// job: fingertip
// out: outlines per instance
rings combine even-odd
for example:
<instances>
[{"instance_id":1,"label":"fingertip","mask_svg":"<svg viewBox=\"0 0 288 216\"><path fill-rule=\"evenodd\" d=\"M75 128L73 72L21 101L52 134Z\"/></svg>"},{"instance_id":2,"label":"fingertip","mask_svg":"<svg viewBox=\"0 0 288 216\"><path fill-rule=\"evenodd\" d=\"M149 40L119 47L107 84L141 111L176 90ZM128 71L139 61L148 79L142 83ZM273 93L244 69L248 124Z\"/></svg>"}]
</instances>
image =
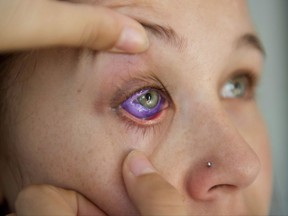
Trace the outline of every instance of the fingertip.
<instances>
[{"instance_id":1,"label":"fingertip","mask_svg":"<svg viewBox=\"0 0 288 216\"><path fill-rule=\"evenodd\" d=\"M83 25L85 30L83 34L81 34L82 42L80 43L89 48L97 50L104 50L112 52L131 53L138 53L146 51L149 47L149 42L146 30L144 28L138 21L124 14L122 14L112 9L101 6L98 6L91 8L86 7L84 8L91 13L87 13L87 24ZM81 22L84 22L83 18ZM89 24L90 20L92 22Z\"/></svg>"},{"instance_id":2,"label":"fingertip","mask_svg":"<svg viewBox=\"0 0 288 216\"><path fill-rule=\"evenodd\" d=\"M149 45L149 41L146 32L140 29L134 27L128 26L124 26L117 41L115 45L110 51L115 52L125 52L132 53L143 52L148 49Z\"/></svg>"},{"instance_id":3,"label":"fingertip","mask_svg":"<svg viewBox=\"0 0 288 216\"><path fill-rule=\"evenodd\" d=\"M103 6L95 5L94 6L81 4L68 4L65 2L55 2L53 1L46 5L48 9L44 11L45 15L50 11L54 11L55 15L51 19L43 18L45 25L38 26L35 27L36 30L41 29L42 31L40 31L42 38L41 42L43 46L49 46L60 45L76 47L84 47L95 50L103 50L112 52L133 53L137 53L145 51L149 46L148 38L144 27L134 19L126 15L120 13L112 9ZM45 31L45 35L43 32L43 26L48 26L49 31Z\"/></svg>"},{"instance_id":4,"label":"fingertip","mask_svg":"<svg viewBox=\"0 0 288 216\"><path fill-rule=\"evenodd\" d=\"M124 166L126 166L127 170L127 171L131 172L134 176L138 176L152 173L156 173L156 170L151 163L147 158L142 152L136 150L132 150L128 155L125 160L124 162Z\"/></svg>"}]
</instances>

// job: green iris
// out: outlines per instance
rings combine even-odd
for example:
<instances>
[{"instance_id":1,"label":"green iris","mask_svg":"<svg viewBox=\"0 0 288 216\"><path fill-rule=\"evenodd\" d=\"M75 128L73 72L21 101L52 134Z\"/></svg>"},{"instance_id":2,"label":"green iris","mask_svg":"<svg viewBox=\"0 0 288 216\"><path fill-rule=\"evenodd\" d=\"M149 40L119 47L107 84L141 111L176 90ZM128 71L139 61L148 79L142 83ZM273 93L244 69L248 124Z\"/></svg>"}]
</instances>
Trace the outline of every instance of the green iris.
<instances>
[{"instance_id":1,"label":"green iris","mask_svg":"<svg viewBox=\"0 0 288 216\"><path fill-rule=\"evenodd\" d=\"M144 94L140 96L137 98L139 103L143 106L149 109L152 109L156 107L158 103L160 97L158 92L154 90L150 90L148 91Z\"/></svg>"},{"instance_id":2,"label":"green iris","mask_svg":"<svg viewBox=\"0 0 288 216\"><path fill-rule=\"evenodd\" d=\"M249 84L249 78L248 80L247 76L242 75L232 79L226 83L225 84L222 89L222 91L221 93L224 98L242 98L246 97L249 92L249 85L251 86L251 84Z\"/></svg>"},{"instance_id":3,"label":"green iris","mask_svg":"<svg viewBox=\"0 0 288 216\"><path fill-rule=\"evenodd\" d=\"M233 89L232 87L231 92L234 96L235 97L243 97L245 95L247 86L248 85L248 81L246 77L239 77L235 78L236 79L230 81L233 86Z\"/></svg>"}]
</instances>

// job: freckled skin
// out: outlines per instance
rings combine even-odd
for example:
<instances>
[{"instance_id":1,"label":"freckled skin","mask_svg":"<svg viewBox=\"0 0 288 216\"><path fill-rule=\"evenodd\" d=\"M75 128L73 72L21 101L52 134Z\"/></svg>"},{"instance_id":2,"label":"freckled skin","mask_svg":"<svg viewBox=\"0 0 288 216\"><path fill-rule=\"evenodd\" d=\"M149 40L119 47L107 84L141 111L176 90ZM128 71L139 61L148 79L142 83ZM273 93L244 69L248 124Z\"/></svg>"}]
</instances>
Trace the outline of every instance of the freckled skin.
<instances>
[{"instance_id":1,"label":"freckled skin","mask_svg":"<svg viewBox=\"0 0 288 216\"><path fill-rule=\"evenodd\" d=\"M139 55L130 55L103 53L93 54L86 50L60 49L42 50L17 61L12 69L13 74L19 66L24 70L10 90L13 100L7 102L11 108L9 114L15 118L5 141L5 157L9 158L9 164L2 161L1 181L4 194L12 206L18 192L22 187L32 184L50 184L78 191L89 199L109 215L136 215L137 211L127 196L121 176L121 166L124 158L131 149L138 149L146 153L154 165L165 178L183 194L189 213L196 215L263 215L268 214L271 192L271 167L269 143L264 123L254 100L224 100L219 94L219 90L236 70L250 68L258 74L261 70L262 58L257 50L246 47L236 50L233 42L244 33L254 31L244 1L195 1L145 1L150 7L123 7L114 9L136 18L142 17L152 22L167 23L184 38L186 46L180 52L151 35L151 46L147 52ZM152 72L167 88L172 100L169 107L159 118L152 119L151 126L139 127L128 123L111 108L111 102L118 88L124 87L131 77L141 77L150 76ZM209 160L214 164L211 168L206 167ZM102 4L108 5L114 1L106 1ZM153 127L153 121L158 123Z\"/></svg>"}]
</instances>

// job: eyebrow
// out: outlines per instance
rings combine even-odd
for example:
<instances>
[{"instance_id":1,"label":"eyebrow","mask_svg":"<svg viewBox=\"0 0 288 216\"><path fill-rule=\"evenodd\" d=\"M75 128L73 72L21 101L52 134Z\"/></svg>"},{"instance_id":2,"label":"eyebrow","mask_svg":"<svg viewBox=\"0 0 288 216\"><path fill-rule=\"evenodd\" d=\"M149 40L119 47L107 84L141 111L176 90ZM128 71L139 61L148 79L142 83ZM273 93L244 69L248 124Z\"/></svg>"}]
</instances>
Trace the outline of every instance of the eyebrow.
<instances>
[{"instance_id":1,"label":"eyebrow","mask_svg":"<svg viewBox=\"0 0 288 216\"><path fill-rule=\"evenodd\" d=\"M146 30L150 32L157 37L162 40L164 40L171 46L179 50L180 51L184 49L182 48L185 48L187 44L187 40L179 35L173 28L169 26L165 26L139 21L143 26ZM246 33L239 37L236 41L236 47L237 49L243 47L243 46L247 46L257 50L264 56L266 55L265 50L262 43L257 35L253 33Z\"/></svg>"},{"instance_id":2,"label":"eyebrow","mask_svg":"<svg viewBox=\"0 0 288 216\"><path fill-rule=\"evenodd\" d=\"M147 31L151 33L158 38L165 41L166 42L172 47L175 48L180 51L183 50L183 49L187 43L187 41L182 37L178 34L176 32L172 27L149 23L141 21L139 21Z\"/></svg>"},{"instance_id":3,"label":"eyebrow","mask_svg":"<svg viewBox=\"0 0 288 216\"><path fill-rule=\"evenodd\" d=\"M247 46L253 48L257 50L265 57L266 55L266 53L263 45L261 41L258 36L252 33L247 33L243 35L236 41L236 47L239 48L243 46Z\"/></svg>"},{"instance_id":4,"label":"eyebrow","mask_svg":"<svg viewBox=\"0 0 288 216\"><path fill-rule=\"evenodd\" d=\"M166 41L171 47L175 48L179 51L182 51L185 46L186 48L188 43L186 39L178 34L173 28L167 25L166 26L153 23L149 23L138 19L135 19L141 24L142 24L145 29L153 35L162 40ZM253 33L246 33L239 37L236 41L236 49L246 46L253 48L257 50L265 57L266 53L263 45L261 41L257 35ZM58 1L75 2L80 2L84 0L60 0ZM114 7L122 7L118 5L120 5L124 4L126 7L128 2L125 1L120 4L119 3L115 6L114 4ZM102 1L100 0L87 0L89 3L89 1L93 3Z\"/></svg>"}]
</instances>

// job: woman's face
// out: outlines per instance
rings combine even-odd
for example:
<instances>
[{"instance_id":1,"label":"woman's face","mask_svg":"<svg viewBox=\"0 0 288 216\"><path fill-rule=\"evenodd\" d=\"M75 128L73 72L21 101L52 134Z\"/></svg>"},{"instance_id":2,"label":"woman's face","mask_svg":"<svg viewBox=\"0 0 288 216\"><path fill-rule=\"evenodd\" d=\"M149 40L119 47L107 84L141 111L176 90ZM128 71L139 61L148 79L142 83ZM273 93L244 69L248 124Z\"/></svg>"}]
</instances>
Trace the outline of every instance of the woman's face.
<instances>
[{"instance_id":1,"label":"woman's face","mask_svg":"<svg viewBox=\"0 0 288 216\"><path fill-rule=\"evenodd\" d=\"M263 54L248 15L246 6L243 1L170 1L126 1L112 0L100 3L136 19L144 25L150 38L150 47L147 52L135 55L117 54L70 49L59 49L36 51L19 60L13 67L13 74L20 70L21 74L10 89L8 105L11 125L7 136L6 153L7 164L3 184L11 203L15 199L16 193L24 186L31 184L51 184L80 192L109 215L134 215L136 210L128 198L121 175L122 161L130 150L138 149L144 152L163 176L185 197L185 203L191 214L195 215L204 214L240 214L259 215L267 213L269 206L271 183L270 153L265 127L255 101L255 86L261 74ZM85 4L96 4L95 1L78 0ZM207 162L212 162L213 166L209 168Z\"/></svg>"}]
</instances>

